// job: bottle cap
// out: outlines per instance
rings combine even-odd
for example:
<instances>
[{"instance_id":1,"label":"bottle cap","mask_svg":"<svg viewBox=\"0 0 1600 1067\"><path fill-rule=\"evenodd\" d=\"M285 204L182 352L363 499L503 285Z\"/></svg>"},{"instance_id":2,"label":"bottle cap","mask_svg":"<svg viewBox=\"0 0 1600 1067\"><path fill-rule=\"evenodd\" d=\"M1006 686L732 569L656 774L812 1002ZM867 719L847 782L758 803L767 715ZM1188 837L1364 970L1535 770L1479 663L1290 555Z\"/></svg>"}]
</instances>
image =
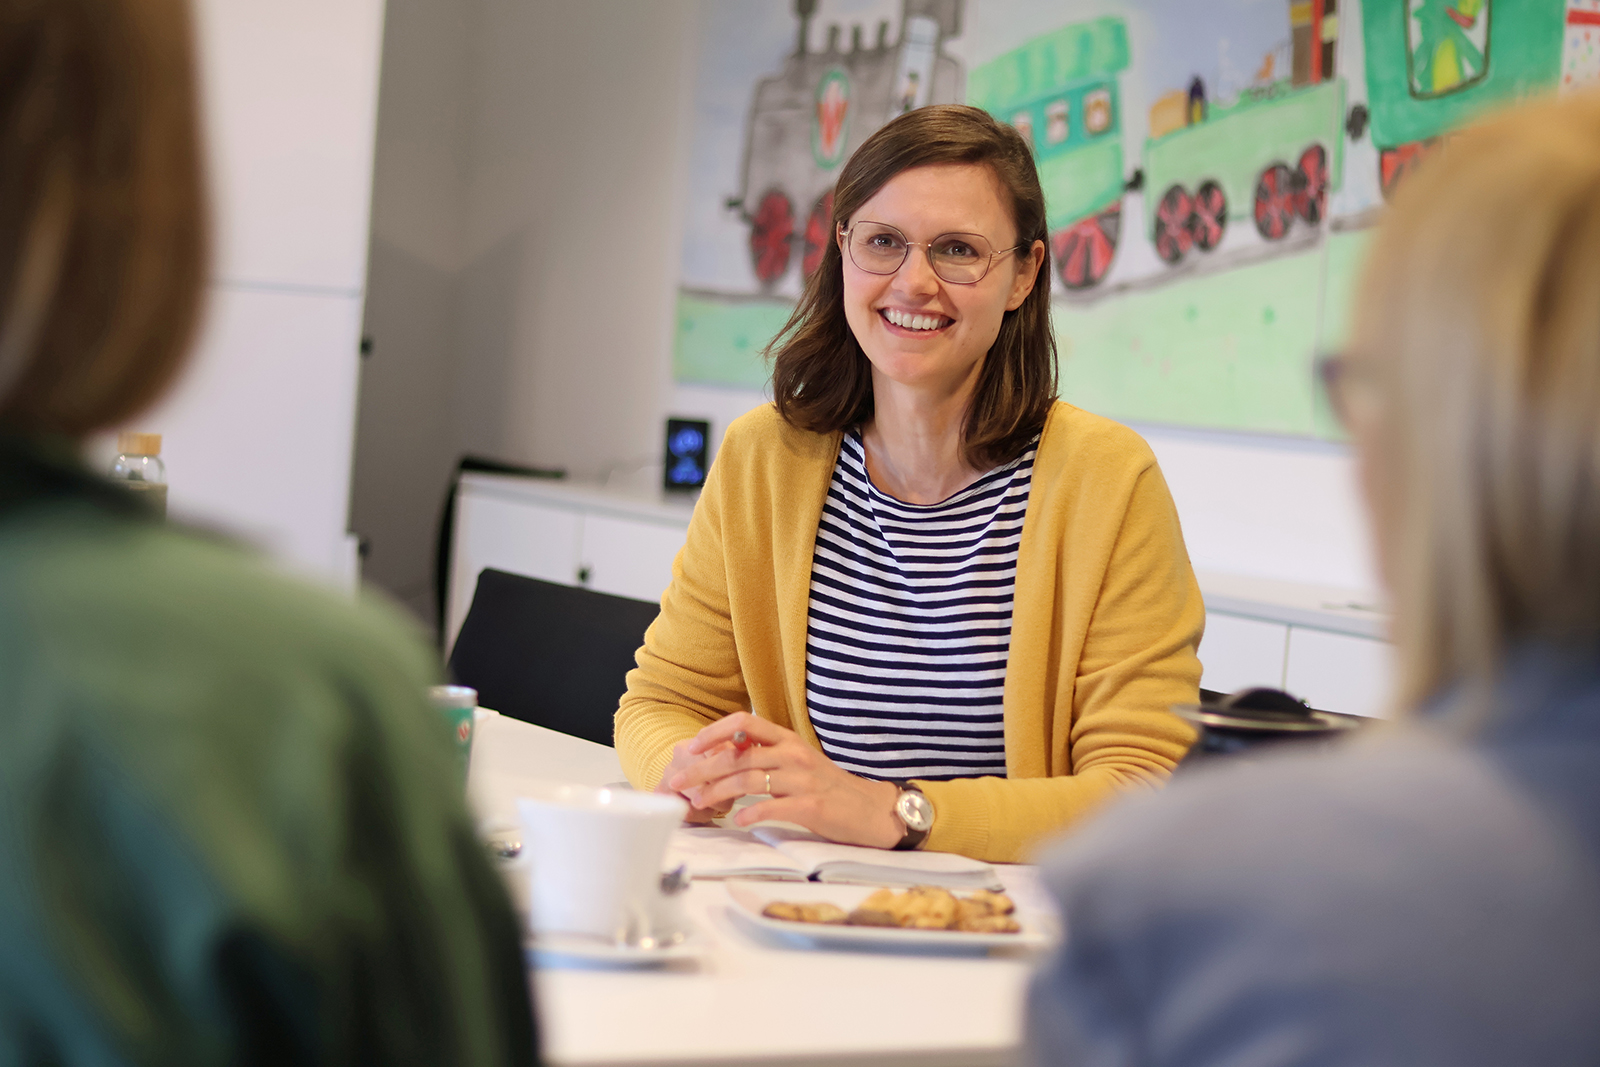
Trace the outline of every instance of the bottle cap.
<instances>
[{"instance_id":1,"label":"bottle cap","mask_svg":"<svg viewBox=\"0 0 1600 1067\"><path fill-rule=\"evenodd\" d=\"M119 434L117 442L118 451L123 454L156 456L160 454L162 438L162 434L148 433L124 432Z\"/></svg>"}]
</instances>

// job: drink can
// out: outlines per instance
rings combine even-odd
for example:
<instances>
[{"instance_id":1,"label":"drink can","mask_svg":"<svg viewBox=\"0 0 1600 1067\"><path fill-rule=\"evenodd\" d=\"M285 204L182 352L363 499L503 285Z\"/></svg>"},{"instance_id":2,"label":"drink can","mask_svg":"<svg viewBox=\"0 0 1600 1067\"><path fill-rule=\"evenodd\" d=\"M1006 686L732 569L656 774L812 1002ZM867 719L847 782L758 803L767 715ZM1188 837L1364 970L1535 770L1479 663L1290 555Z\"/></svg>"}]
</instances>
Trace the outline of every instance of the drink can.
<instances>
[{"instance_id":1,"label":"drink can","mask_svg":"<svg viewBox=\"0 0 1600 1067\"><path fill-rule=\"evenodd\" d=\"M476 689L467 686L448 685L430 687L429 699L444 717L453 739L460 763L463 785L464 787L470 758L478 696Z\"/></svg>"}]
</instances>

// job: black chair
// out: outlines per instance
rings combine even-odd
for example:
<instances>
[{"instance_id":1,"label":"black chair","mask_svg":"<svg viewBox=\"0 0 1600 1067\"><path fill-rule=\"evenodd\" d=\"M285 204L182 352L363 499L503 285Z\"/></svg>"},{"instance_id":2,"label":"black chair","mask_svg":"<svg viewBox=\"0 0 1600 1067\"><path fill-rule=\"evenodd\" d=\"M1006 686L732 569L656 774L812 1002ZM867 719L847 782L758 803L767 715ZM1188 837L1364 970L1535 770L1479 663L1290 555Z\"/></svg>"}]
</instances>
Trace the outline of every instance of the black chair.
<instances>
[{"instance_id":1,"label":"black chair","mask_svg":"<svg viewBox=\"0 0 1600 1067\"><path fill-rule=\"evenodd\" d=\"M659 612L659 605L485 568L479 575L472 603L448 662L456 682L477 689L481 705L512 717L606 745L613 744L613 718L646 628Z\"/></svg>"}]
</instances>

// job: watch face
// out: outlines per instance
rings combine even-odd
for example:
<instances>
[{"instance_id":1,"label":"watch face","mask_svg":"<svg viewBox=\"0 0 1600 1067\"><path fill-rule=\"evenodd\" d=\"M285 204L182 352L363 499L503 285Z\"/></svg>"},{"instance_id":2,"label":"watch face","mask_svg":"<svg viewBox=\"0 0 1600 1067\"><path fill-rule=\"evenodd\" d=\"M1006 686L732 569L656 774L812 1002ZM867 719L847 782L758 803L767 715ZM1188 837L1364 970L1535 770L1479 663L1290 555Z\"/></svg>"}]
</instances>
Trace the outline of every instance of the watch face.
<instances>
[{"instance_id":1,"label":"watch face","mask_svg":"<svg viewBox=\"0 0 1600 1067\"><path fill-rule=\"evenodd\" d=\"M933 810L930 801L921 793L910 791L903 791L897 800L896 809L898 815L909 829L921 832L929 831L933 823Z\"/></svg>"}]
</instances>

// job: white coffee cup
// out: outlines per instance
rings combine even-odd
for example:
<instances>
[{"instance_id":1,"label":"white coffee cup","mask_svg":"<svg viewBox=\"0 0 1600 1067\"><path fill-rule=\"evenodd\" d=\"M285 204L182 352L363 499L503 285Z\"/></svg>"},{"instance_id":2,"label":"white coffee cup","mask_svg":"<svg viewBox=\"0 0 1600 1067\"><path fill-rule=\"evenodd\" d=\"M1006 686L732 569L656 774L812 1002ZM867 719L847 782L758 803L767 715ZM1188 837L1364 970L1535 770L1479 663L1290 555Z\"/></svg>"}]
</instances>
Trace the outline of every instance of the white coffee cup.
<instances>
[{"instance_id":1,"label":"white coffee cup","mask_svg":"<svg viewBox=\"0 0 1600 1067\"><path fill-rule=\"evenodd\" d=\"M548 785L516 800L522 828L522 854L528 869L532 928L536 931L588 935L619 945L648 946L672 939L679 933L661 888L662 861L671 835L687 814L687 803L677 796L574 785Z\"/></svg>"}]
</instances>

